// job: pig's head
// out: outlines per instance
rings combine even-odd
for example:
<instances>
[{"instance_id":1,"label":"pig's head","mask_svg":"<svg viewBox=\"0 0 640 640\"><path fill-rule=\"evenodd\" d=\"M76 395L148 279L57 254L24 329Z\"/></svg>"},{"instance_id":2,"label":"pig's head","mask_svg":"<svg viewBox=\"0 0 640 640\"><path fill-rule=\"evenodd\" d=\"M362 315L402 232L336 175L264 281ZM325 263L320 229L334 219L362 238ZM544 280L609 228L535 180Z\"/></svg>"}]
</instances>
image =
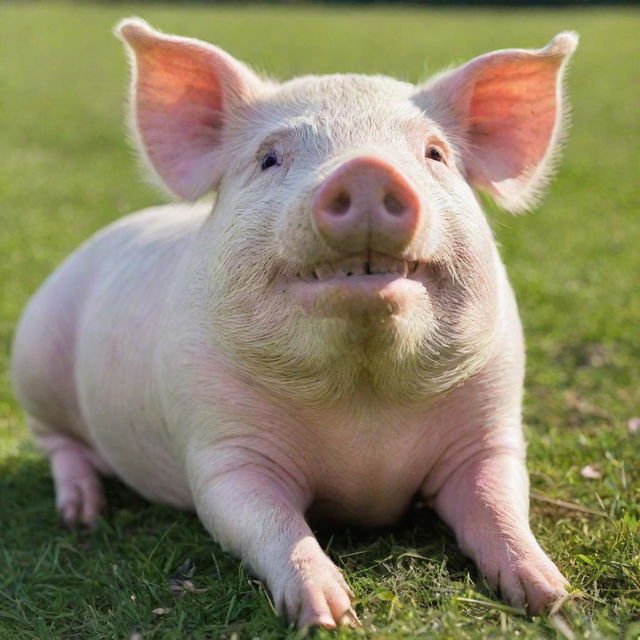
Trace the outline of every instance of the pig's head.
<instances>
[{"instance_id":1,"label":"pig's head","mask_svg":"<svg viewBox=\"0 0 640 640\"><path fill-rule=\"evenodd\" d=\"M507 211L523 211L535 202L547 182L563 127L563 70L578 41L573 33L561 33L544 50L504 50L484 55L418 86L381 76L341 75L299 78L280 84L265 80L220 49L199 41L160 34L138 19L124 20L117 30L133 52L132 130L152 170L175 195L192 200L216 189L216 204L199 237L196 258L208 284L203 306L217 344L247 371L273 387L294 389L299 398L319 402L350 396L358 389L406 401L441 392L458 384L483 364L501 324L500 266L492 235L472 189L486 190Z\"/></svg>"}]
</instances>

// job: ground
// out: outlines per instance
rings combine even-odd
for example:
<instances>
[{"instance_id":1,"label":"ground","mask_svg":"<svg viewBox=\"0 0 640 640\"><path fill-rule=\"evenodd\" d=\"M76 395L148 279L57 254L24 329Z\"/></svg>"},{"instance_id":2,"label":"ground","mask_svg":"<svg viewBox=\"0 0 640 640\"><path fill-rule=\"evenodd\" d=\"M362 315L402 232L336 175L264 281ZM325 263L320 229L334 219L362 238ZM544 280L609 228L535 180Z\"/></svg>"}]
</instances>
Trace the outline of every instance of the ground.
<instances>
[{"instance_id":1,"label":"ground","mask_svg":"<svg viewBox=\"0 0 640 640\"><path fill-rule=\"evenodd\" d=\"M554 617L529 619L499 602L456 548L450 532L427 511L416 511L397 527L377 532L338 529L321 532L321 539L354 588L363 628L317 637L473 639L488 638L640 638L640 466L638 462L640 402L640 328L639 53L640 14L631 9L556 11L372 9L130 4L101 5L4 4L0 21L0 195L0 639L34 638L295 638L295 632L273 614L266 590L211 541L194 515L148 504L115 481L108 484L109 511L97 532L77 535L61 529L55 515L48 466L34 450L10 388L6 366L14 323L30 294L63 257L92 232L117 217L160 200L159 195L137 178L136 162L124 138L121 115L127 66L120 45L109 33L117 18L137 13L162 30L208 39L273 76L284 78L301 73L343 71L384 73L415 81L444 66L499 47L541 47L560 29L575 29L583 36L569 79L574 124L560 172L545 203L534 213L517 219L487 207L518 297L527 336L528 367L525 415L532 486L532 526L541 543L571 581L577 598Z\"/></svg>"}]
</instances>

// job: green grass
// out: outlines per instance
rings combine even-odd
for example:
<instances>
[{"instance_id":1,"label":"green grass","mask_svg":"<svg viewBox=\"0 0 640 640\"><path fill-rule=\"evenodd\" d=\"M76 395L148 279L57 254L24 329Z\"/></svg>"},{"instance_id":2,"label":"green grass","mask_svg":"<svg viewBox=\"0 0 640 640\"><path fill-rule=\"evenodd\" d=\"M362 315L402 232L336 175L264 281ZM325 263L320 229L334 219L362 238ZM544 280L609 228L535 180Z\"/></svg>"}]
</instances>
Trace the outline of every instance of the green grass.
<instances>
[{"instance_id":1,"label":"green grass","mask_svg":"<svg viewBox=\"0 0 640 640\"><path fill-rule=\"evenodd\" d=\"M417 512L393 529L373 533L342 529L324 532L321 539L355 588L363 629L337 633L338 637L468 639L511 637L639 638L640 634L639 434L630 434L627 420L640 414L640 207L638 186L640 85L637 38L640 15L632 10L547 11L294 8L43 5L3 5L0 17L0 538L0 638L130 638L282 638L295 633L273 615L265 590L209 539L194 515L150 505L117 483L108 483L109 512L97 533L73 535L57 525L47 465L33 449L11 391L6 370L12 332L20 310L46 274L85 237L116 217L158 201L158 195L136 178L136 164L123 136L122 103L127 72L121 48L109 31L120 16L139 13L162 29L210 40L279 78L310 72L353 71L386 73L414 80L444 65L504 46L541 46L557 31L572 27L583 35L569 78L575 122L561 171L544 206L534 214L516 219L489 209L519 301L527 335L529 358L525 412L533 492L546 499L532 502L532 526L538 538L584 597L566 606L561 617L528 620L500 604L458 550L449 532L427 512ZM603 477L586 480L579 471L587 464L598 464ZM551 504L548 499L581 504L601 515ZM170 578L179 587L189 575L197 590L169 590ZM196 565L192 572L178 569L188 558ZM159 607L171 610L163 616L151 612Z\"/></svg>"}]
</instances>

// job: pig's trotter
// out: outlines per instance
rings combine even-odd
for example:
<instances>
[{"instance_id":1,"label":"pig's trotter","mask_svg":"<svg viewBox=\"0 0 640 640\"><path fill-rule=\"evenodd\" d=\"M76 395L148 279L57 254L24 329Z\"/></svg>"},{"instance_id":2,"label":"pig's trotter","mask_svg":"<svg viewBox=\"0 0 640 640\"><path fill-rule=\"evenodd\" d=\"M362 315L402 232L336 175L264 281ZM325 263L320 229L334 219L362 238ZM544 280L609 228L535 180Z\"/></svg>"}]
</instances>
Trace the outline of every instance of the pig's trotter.
<instances>
[{"instance_id":1,"label":"pig's trotter","mask_svg":"<svg viewBox=\"0 0 640 640\"><path fill-rule=\"evenodd\" d=\"M80 525L88 528L95 528L98 518L105 506L105 499L98 471L108 472L103 462L87 446L68 436L57 434L38 438L38 446L48 454L55 487L56 507L65 525L72 529Z\"/></svg>"},{"instance_id":2,"label":"pig's trotter","mask_svg":"<svg viewBox=\"0 0 640 640\"><path fill-rule=\"evenodd\" d=\"M206 474L196 471L192 478L196 506L203 523L224 549L243 559L252 572L267 583L278 611L301 627L317 626L332 628L342 625L355 626L359 622L351 605L352 592L339 570L322 550L304 518L305 500L303 493L271 468L267 470L263 462L249 463L235 463L233 470ZM212 460L204 467L201 455L192 468L198 470L215 468L224 463Z\"/></svg>"},{"instance_id":3,"label":"pig's trotter","mask_svg":"<svg viewBox=\"0 0 640 640\"><path fill-rule=\"evenodd\" d=\"M501 453L485 458L475 458L458 468L448 479L436 497L435 506L439 514L454 531L462 551L474 560L490 585L513 607L524 608L531 614L539 614L566 594L567 581L537 543L530 529L528 519L528 479L523 460L515 455Z\"/></svg>"},{"instance_id":4,"label":"pig's trotter","mask_svg":"<svg viewBox=\"0 0 640 640\"><path fill-rule=\"evenodd\" d=\"M355 626L359 623L356 615L351 606L351 598L353 594L339 570L325 554L311 535L297 542L292 551L287 569L288 576L285 582L279 586L279 592L274 591L274 597L279 605L279 609L291 620L296 621L300 627L319 626L327 628L334 628L338 625Z\"/></svg>"}]
</instances>

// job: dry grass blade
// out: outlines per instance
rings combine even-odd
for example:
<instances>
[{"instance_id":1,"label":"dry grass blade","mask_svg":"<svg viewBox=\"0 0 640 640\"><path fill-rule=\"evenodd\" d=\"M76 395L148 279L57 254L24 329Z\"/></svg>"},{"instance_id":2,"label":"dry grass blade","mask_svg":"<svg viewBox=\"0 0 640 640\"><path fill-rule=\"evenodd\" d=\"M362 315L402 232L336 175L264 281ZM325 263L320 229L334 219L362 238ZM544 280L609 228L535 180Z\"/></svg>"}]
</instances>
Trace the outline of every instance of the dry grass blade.
<instances>
[{"instance_id":1,"label":"dry grass blade","mask_svg":"<svg viewBox=\"0 0 640 640\"><path fill-rule=\"evenodd\" d=\"M565 509L602 517L606 517L607 514L602 511L589 508L579 504L559 499L553 498L537 492L530 492L530 498L539 502L543 502L549 504Z\"/></svg>"},{"instance_id":2,"label":"dry grass blade","mask_svg":"<svg viewBox=\"0 0 640 640\"><path fill-rule=\"evenodd\" d=\"M575 635L573 631L566 620L562 615L558 613L559 614L550 615L549 620L551 624L562 636L568 640L575 640Z\"/></svg>"},{"instance_id":3,"label":"dry grass blade","mask_svg":"<svg viewBox=\"0 0 640 640\"><path fill-rule=\"evenodd\" d=\"M461 602L479 605L488 608L493 609L514 615L526 615L526 612L522 609L518 609L505 604L481 599L462 597L458 597L454 599L457 602Z\"/></svg>"}]
</instances>

